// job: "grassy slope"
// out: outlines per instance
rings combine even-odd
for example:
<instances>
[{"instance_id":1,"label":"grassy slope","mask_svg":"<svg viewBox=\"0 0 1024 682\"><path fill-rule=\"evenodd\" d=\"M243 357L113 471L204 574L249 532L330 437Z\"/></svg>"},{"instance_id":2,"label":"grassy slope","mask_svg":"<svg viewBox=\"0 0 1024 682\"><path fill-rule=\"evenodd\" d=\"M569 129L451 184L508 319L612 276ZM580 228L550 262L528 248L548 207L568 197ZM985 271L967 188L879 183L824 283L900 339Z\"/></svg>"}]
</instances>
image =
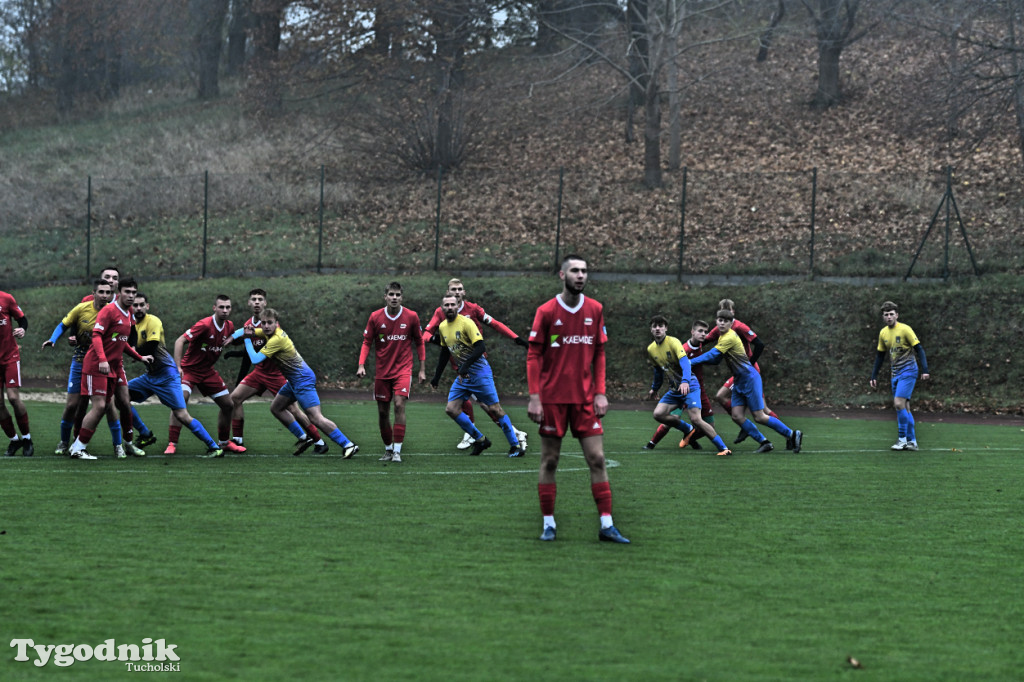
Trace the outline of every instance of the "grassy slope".
<instances>
[{"instance_id":1,"label":"grassy slope","mask_svg":"<svg viewBox=\"0 0 1024 682\"><path fill-rule=\"evenodd\" d=\"M777 404L882 408L891 400L887 388L873 393L867 384L881 321L876 306L890 298L902 306L901 319L915 328L927 352L934 380L918 384L914 402L920 407L948 410L1021 410L1021 363L1013 361L1020 317L993 315L993 311L1019 311L1020 280L1010 277L988 277L981 280L930 286L909 284L880 287L857 287L816 283L789 283L755 287L681 286L675 282L655 283L593 281L588 292L605 304L610 340L608 349L610 394L617 399L639 398L645 393L650 377L643 351L649 342L648 319L659 311L669 316L672 334L686 337L692 318L713 318L718 299L729 296L737 302L740 319L749 322L767 343L763 364L767 398ZM210 313L215 295L223 292L234 298L236 323L244 319L244 296L254 285L268 289L272 305L284 314L283 323L325 386L369 388L354 377L363 327L370 312L383 305L383 287L392 277L331 275L182 282L143 282L156 314L163 320L170 343L196 320ZM66 375L66 352L38 349L60 317L82 296L83 287L49 287L12 291L31 320L30 336L22 345L23 375L61 383ZM558 281L551 275L499 278L465 278L469 297L522 335L527 333L535 307L558 292ZM524 351L492 332L487 337L501 395L525 394ZM437 306L447 278L437 275L398 276L405 287L407 306L419 312L424 325ZM233 379L238 360L221 362L223 374ZM428 376L436 364L436 348L428 351ZM722 369L714 368L708 375L722 377Z\"/></svg>"}]
</instances>

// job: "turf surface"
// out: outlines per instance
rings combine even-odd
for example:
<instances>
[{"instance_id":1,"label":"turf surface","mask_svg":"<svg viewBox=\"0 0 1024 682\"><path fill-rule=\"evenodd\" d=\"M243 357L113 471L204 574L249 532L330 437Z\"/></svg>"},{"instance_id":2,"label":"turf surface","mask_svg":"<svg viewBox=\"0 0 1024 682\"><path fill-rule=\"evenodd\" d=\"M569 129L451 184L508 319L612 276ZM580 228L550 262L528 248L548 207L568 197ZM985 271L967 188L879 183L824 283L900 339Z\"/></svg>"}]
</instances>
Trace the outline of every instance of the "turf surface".
<instances>
[{"instance_id":1,"label":"turf surface","mask_svg":"<svg viewBox=\"0 0 1024 682\"><path fill-rule=\"evenodd\" d=\"M920 452L890 452L896 422L825 419L790 419L807 433L802 454L787 453L779 436L773 454L755 455L749 439L728 459L677 447L672 434L652 453L640 450L655 426L648 412L613 411L604 422L617 525L633 544L626 546L597 542L597 517L579 447L568 439L560 467L556 543L541 543L536 481L538 440L533 425L527 457L511 460L497 427L481 427L496 445L477 459L453 448L461 434L438 404L411 402L403 464L382 464L373 402L325 404L325 411L364 449L356 458L289 454L293 440L259 403L247 408L246 454L201 460L202 445L185 431L176 456L164 457L166 409L143 405L142 413L161 439L146 459L115 460L102 427L94 439L95 463L53 457L60 405L29 402L37 456L0 458L0 605L4 642L30 637L38 644L140 643L148 637L176 645L182 679L518 680L1017 680L1023 665L1024 557L1020 533L1024 493L1019 427L937 424L919 416ZM64 668L16 661L13 646L0 660L0 679L112 679L126 672L125 662L86 661ZM192 412L213 430L215 408L198 404ZM508 410L520 429L528 425L523 407ZM730 423L721 429L730 444L736 428Z\"/></svg>"}]
</instances>

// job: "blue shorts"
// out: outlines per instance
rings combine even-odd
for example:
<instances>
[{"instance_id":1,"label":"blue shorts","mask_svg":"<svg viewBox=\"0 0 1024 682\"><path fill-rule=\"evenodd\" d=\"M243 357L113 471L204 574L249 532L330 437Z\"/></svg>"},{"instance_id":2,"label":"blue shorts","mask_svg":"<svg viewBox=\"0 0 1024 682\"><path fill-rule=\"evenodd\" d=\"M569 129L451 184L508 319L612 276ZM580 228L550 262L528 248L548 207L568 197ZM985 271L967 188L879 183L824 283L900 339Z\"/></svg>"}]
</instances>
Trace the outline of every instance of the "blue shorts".
<instances>
[{"instance_id":1,"label":"blue shorts","mask_svg":"<svg viewBox=\"0 0 1024 682\"><path fill-rule=\"evenodd\" d=\"M699 390L695 391L691 388L685 397L680 391L676 390L669 391L664 394L659 401L659 403L666 403L687 410L701 407L701 395Z\"/></svg>"},{"instance_id":2,"label":"blue shorts","mask_svg":"<svg viewBox=\"0 0 1024 682\"><path fill-rule=\"evenodd\" d=\"M733 407L741 406L747 408L752 412L756 412L765 408L763 396L763 385L760 375L756 372L752 372L749 376L745 377L741 380L737 378L734 383L731 398Z\"/></svg>"},{"instance_id":3,"label":"blue shorts","mask_svg":"<svg viewBox=\"0 0 1024 682\"><path fill-rule=\"evenodd\" d=\"M81 383L83 363L83 359L73 358L70 367L67 388L67 393L72 394L81 394Z\"/></svg>"},{"instance_id":4,"label":"blue shorts","mask_svg":"<svg viewBox=\"0 0 1024 682\"><path fill-rule=\"evenodd\" d=\"M456 400L461 401L474 396L484 405L492 405L500 402L494 385L493 374L488 374L473 376L467 378L457 377L450 389L448 396L448 402Z\"/></svg>"},{"instance_id":5,"label":"blue shorts","mask_svg":"<svg viewBox=\"0 0 1024 682\"><path fill-rule=\"evenodd\" d=\"M132 402L141 402L155 394L162 404L172 410L186 409L186 405L182 390L180 375L175 371L168 371L155 376L148 374L137 377L128 382L129 393Z\"/></svg>"},{"instance_id":6,"label":"blue shorts","mask_svg":"<svg viewBox=\"0 0 1024 682\"><path fill-rule=\"evenodd\" d=\"M297 377L290 377L287 382L279 391L277 395L284 397L290 402L298 402L299 406L304 410L318 406L321 404L316 388L316 378L310 369L309 374L303 373Z\"/></svg>"},{"instance_id":7,"label":"blue shorts","mask_svg":"<svg viewBox=\"0 0 1024 682\"><path fill-rule=\"evenodd\" d=\"M901 398L909 400L916 385L917 377L917 372L910 374L906 374L892 377L891 384L892 390L895 397Z\"/></svg>"}]
</instances>

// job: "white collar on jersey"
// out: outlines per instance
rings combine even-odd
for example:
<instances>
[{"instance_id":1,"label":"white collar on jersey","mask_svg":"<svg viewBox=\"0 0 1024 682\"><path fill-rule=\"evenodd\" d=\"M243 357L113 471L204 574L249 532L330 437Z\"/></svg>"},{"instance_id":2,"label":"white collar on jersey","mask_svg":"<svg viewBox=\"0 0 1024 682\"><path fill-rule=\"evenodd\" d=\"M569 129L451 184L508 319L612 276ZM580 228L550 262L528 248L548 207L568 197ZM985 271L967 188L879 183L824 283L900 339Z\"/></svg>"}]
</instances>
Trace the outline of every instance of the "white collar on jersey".
<instances>
[{"instance_id":1,"label":"white collar on jersey","mask_svg":"<svg viewBox=\"0 0 1024 682\"><path fill-rule=\"evenodd\" d=\"M560 306L568 312L571 313L575 313L579 311L582 307L585 300L585 296L581 294L577 305L573 307L569 307L562 298L562 294L561 293L556 296L556 298Z\"/></svg>"},{"instance_id":2,"label":"white collar on jersey","mask_svg":"<svg viewBox=\"0 0 1024 682\"><path fill-rule=\"evenodd\" d=\"M385 316L390 320L393 321L397 320L402 314L404 310L404 306L400 306L397 314L393 317L387 313L387 308L385 305L384 312Z\"/></svg>"}]
</instances>

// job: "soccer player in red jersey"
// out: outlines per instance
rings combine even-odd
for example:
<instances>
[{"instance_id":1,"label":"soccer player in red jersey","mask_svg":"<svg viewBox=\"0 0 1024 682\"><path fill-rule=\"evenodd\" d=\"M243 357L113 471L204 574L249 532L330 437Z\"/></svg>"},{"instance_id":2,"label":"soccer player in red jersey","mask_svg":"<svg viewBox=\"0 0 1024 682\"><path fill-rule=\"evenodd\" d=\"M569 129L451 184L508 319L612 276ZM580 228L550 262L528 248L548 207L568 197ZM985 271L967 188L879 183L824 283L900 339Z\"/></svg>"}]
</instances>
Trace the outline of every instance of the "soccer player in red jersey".
<instances>
[{"instance_id":1,"label":"soccer player in red jersey","mask_svg":"<svg viewBox=\"0 0 1024 682\"><path fill-rule=\"evenodd\" d=\"M562 440L568 427L579 441L590 472L591 490L599 511L601 524L599 540L629 543L614 526L612 516L612 497L603 449L603 430L600 420L608 410L605 383L606 361L603 347L607 340L601 303L582 295L588 276L587 262L579 256L569 254L562 262L559 275L563 285L560 293L537 309L530 333L527 366L529 393L528 416L539 425L542 445L538 490L543 520L541 540L554 541L556 536L554 513L556 493L556 475Z\"/></svg>"},{"instance_id":2,"label":"soccer player in red jersey","mask_svg":"<svg viewBox=\"0 0 1024 682\"><path fill-rule=\"evenodd\" d=\"M233 404L226 384L213 365L220 356L224 347L231 343L234 326L229 318L232 308L231 298L223 294L216 297L213 307L213 315L200 320L175 340L173 353L175 361L182 371L182 390L187 403L192 392L197 391L212 399L220 409L218 417L218 437L220 446L225 452L244 453L245 448L229 440ZM169 429L169 442L164 454L175 453L182 425L172 414Z\"/></svg>"},{"instance_id":3,"label":"soccer player in red jersey","mask_svg":"<svg viewBox=\"0 0 1024 682\"><path fill-rule=\"evenodd\" d=\"M110 285L112 292L118 291L119 275L119 271L116 267L108 266L101 271L99 278ZM88 302L93 300L94 294L91 293L86 295L82 298L81 302Z\"/></svg>"},{"instance_id":4,"label":"soccer player in red jersey","mask_svg":"<svg viewBox=\"0 0 1024 682\"><path fill-rule=\"evenodd\" d=\"M85 416L78 436L70 448L70 457L76 459L97 459L87 452L87 447L101 418L107 410L108 402L120 394L120 399L127 398L127 381L124 370L122 357L125 352L137 360L148 363L153 362L153 356L141 356L128 342L134 323L132 307L137 290L136 280L129 278L118 281L118 298L99 311L91 337L91 345L83 360L82 379L82 393L90 399L91 407ZM123 447L116 447L117 457L122 458L126 456Z\"/></svg>"},{"instance_id":5,"label":"soccer player in red jersey","mask_svg":"<svg viewBox=\"0 0 1024 682\"><path fill-rule=\"evenodd\" d=\"M233 407L231 422L232 440L237 446L243 446L244 422L244 410L243 403L251 397L267 392L274 397L287 381L277 364L273 362L266 362L253 365L245 351L241 350L236 353L224 353L225 358L236 354L242 357L239 379L230 395ZM318 430L295 402L287 407L306 435L295 444L296 450L293 454L299 455L313 445L316 454L325 454L330 450ZM242 326L261 327L260 316L267 306L267 292L259 287L249 291L248 301L251 317ZM252 341L255 350L259 352L266 343L266 338L254 337Z\"/></svg>"},{"instance_id":6,"label":"soccer player in red jersey","mask_svg":"<svg viewBox=\"0 0 1024 682\"><path fill-rule=\"evenodd\" d=\"M367 374L365 366L371 347L375 347L374 397L377 402L379 429L386 451L379 461L401 462L401 451L406 429L405 403L411 393L414 349L419 363L418 379L421 384L425 382L425 347L418 314L402 305L403 289L399 282L393 281L387 285L385 292L385 307L372 312L364 330L356 375L361 378ZM390 419L390 405L394 403L394 427Z\"/></svg>"},{"instance_id":7,"label":"soccer player in red jersey","mask_svg":"<svg viewBox=\"0 0 1024 682\"><path fill-rule=\"evenodd\" d=\"M764 344L747 324L735 319L732 328L740 338L746 353L755 370L760 374L760 368L757 361L764 349ZM730 376L722 385L716 395L716 399L727 413L732 413L732 393L735 377ZM764 438L759 430L755 428L756 436L762 437L756 453L765 453L774 449L772 443ZM717 326L709 331L705 340L707 344L715 344L721 334ZM735 314L735 303L730 299L721 299L718 304L719 310L729 310ZM734 440L734 444L739 444L748 437L747 431L741 428L740 432ZM765 412L769 417L779 417L765 402Z\"/></svg>"},{"instance_id":8,"label":"soccer player in red jersey","mask_svg":"<svg viewBox=\"0 0 1024 682\"><path fill-rule=\"evenodd\" d=\"M13 296L6 292L0 291L0 378L4 382L0 394L0 427L10 440L5 456L14 456L20 448L24 456L33 456L34 446L31 439L28 415L24 403L20 397L21 378L20 369L20 350L16 340L24 338L27 327L27 318ZM13 420L4 403L4 394L10 403L14 414ZM21 432L20 439L15 428L15 419Z\"/></svg>"},{"instance_id":9,"label":"soccer player in red jersey","mask_svg":"<svg viewBox=\"0 0 1024 682\"><path fill-rule=\"evenodd\" d=\"M487 325L521 346L525 347L529 346L524 340L506 325L487 314L481 305L465 300L465 287L460 279L453 278L448 281L447 293L455 295L459 303L458 314L468 317L474 321L479 330L483 332L483 325ZM430 342L435 335L440 323L446 319L444 311L439 305L424 330L424 337L425 343ZM463 403L462 410L469 418L472 423L474 419L473 403L467 398ZM473 444L475 439L466 432L461 442L457 445L457 449L469 449ZM527 432L516 430L516 436L524 451L527 446ZM458 369L453 356L452 365L454 369Z\"/></svg>"}]
</instances>

